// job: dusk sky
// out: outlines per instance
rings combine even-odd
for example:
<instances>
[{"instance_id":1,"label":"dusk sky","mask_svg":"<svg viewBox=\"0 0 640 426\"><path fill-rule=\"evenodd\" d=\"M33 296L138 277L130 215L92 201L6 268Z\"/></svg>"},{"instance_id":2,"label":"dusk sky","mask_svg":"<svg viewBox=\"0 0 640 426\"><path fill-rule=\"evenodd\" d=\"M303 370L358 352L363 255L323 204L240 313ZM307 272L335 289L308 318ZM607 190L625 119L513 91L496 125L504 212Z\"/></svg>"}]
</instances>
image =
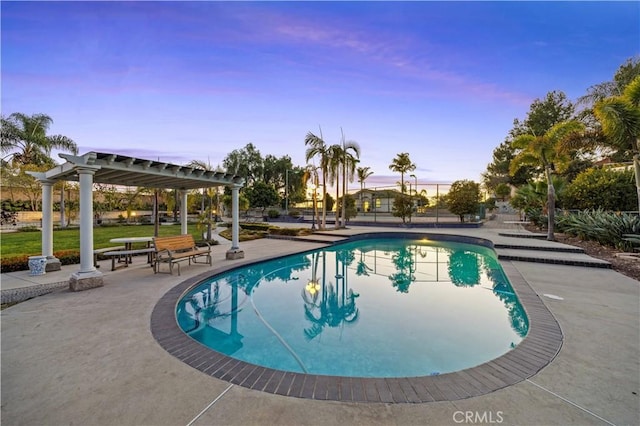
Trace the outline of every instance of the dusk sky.
<instances>
[{"instance_id":1,"label":"dusk sky","mask_svg":"<svg viewBox=\"0 0 640 426\"><path fill-rule=\"evenodd\" d=\"M183 164L196 158L218 166L229 152L252 142L263 155L290 156L295 166L305 166L305 134L321 130L327 144L339 143L341 127L347 140L357 141L362 149L360 166L370 166L374 173L367 181L367 187L393 184L400 179L388 166L399 152L409 152L420 183L471 179L479 182L495 148L506 138L515 118L524 119L531 103L552 90L564 91L573 102L592 85L611 80L620 65L640 52L640 2L216 2L1 2L2 115L46 113L55 121L49 133L66 135L76 141L81 153L100 151Z\"/></svg>"}]
</instances>

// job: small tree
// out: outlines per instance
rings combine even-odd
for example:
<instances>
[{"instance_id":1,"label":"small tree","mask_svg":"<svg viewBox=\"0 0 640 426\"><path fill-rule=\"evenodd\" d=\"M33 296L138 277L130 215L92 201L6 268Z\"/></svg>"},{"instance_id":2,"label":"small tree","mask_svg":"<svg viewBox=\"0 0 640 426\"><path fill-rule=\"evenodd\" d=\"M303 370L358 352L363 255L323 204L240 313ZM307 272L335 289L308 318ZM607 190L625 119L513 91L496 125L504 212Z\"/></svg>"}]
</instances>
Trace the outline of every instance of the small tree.
<instances>
[{"instance_id":1,"label":"small tree","mask_svg":"<svg viewBox=\"0 0 640 426\"><path fill-rule=\"evenodd\" d=\"M475 214L478 210L481 197L480 185L479 184L469 180L460 180L453 183L446 197L447 205L450 212L459 216L461 222L464 222L464 215L469 214Z\"/></svg>"},{"instance_id":2,"label":"small tree","mask_svg":"<svg viewBox=\"0 0 640 426\"><path fill-rule=\"evenodd\" d=\"M327 192L326 194L325 192L326 197L324 202L324 206L325 206L327 211L331 211L332 210L335 203L335 201L331 195Z\"/></svg>"},{"instance_id":3,"label":"small tree","mask_svg":"<svg viewBox=\"0 0 640 426\"><path fill-rule=\"evenodd\" d=\"M225 193L223 197L222 201L227 213L227 217L232 217L232 195ZM238 211L245 211L249 209L249 201L247 197L246 197L244 193L240 193L238 197Z\"/></svg>"},{"instance_id":4,"label":"small tree","mask_svg":"<svg viewBox=\"0 0 640 426\"><path fill-rule=\"evenodd\" d=\"M353 196L347 193L345 197L341 197L338 201L338 206L337 211L340 212L340 216L342 217L342 210L345 214L344 220L347 221L357 215L357 211L355 205L355 200ZM342 206L343 199L346 199L346 205L344 210Z\"/></svg>"},{"instance_id":5,"label":"small tree","mask_svg":"<svg viewBox=\"0 0 640 426\"><path fill-rule=\"evenodd\" d=\"M392 209L392 215L396 217L400 217L405 224L406 218L411 216L413 204L409 196L403 194L394 198Z\"/></svg>"},{"instance_id":6,"label":"small tree","mask_svg":"<svg viewBox=\"0 0 640 426\"><path fill-rule=\"evenodd\" d=\"M497 185L495 189L495 193L496 197L500 199L501 201L505 201L506 198L510 196L511 192L511 188L508 184L504 183L501 183Z\"/></svg>"},{"instance_id":7,"label":"small tree","mask_svg":"<svg viewBox=\"0 0 640 426\"><path fill-rule=\"evenodd\" d=\"M247 190L247 196L250 206L262 208L262 214L264 217L266 208L279 204L280 196L274 187L263 182L256 182L252 187Z\"/></svg>"}]
</instances>

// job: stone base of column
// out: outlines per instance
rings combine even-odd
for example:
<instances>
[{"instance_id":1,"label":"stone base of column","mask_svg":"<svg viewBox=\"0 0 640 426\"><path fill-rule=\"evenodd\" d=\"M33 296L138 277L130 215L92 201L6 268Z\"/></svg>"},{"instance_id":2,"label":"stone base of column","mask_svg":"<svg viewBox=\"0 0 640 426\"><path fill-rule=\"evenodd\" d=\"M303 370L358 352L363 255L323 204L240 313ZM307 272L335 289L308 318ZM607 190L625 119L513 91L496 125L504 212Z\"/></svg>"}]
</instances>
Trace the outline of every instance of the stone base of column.
<instances>
[{"instance_id":1,"label":"stone base of column","mask_svg":"<svg viewBox=\"0 0 640 426\"><path fill-rule=\"evenodd\" d=\"M89 289L103 286L103 274L98 271L93 271L91 272L76 272L72 274L69 280L69 287L70 291L81 291Z\"/></svg>"},{"instance_id":2,"label":"stone base of column","mask_svg":"<svg viewBox=\"0 0 640 426\"><path fill-rule=\"evenodd\" d=\"M45 268L45 272L60 271L61 269L61 263L59 259L53 256L47 256L47 262Z\"/></svg>"},{"instance_id":3,"label":"stone base of column","mask_svg":"<svg viewBox=\"0 0 640 426\"><path fill-rule=\"evenodd\" d=\"M226 252L226 259L229 260L241 259L244 258L244 251L240 249L231 249Z\"/></svg>"}]
</instances>

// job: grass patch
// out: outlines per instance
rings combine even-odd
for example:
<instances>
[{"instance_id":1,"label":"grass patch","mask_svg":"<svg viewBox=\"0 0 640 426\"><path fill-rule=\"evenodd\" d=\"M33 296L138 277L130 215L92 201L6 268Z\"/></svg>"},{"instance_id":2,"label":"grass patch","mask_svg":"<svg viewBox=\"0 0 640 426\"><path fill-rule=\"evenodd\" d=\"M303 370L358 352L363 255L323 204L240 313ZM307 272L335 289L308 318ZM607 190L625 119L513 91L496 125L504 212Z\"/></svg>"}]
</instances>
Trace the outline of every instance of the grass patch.
<instances>
[{"instance_id":1,"label":"grass patch","mask_svg":"<svg viewBox=\"0 0 640 426\"><path fill-rule=\"evenodd\" d=\"M4 260L15 257L41 255L42 232L15 232L13 233L3 233L0 237L0 259ZM154 225L123 225L121 226L97 227L93 231L94 249L109 247L114 245L109 239L123 237L141 237L154 235ZM53 252L68 251L79 251L80 232L79 228L53 230ZM181 226L175 225L173 226L159 226L159 236L181 235ZM192 234L196 240L201 240L201 232L197 231L194 223L188 226L188 233Z\"/></svg>"}]
</instances>

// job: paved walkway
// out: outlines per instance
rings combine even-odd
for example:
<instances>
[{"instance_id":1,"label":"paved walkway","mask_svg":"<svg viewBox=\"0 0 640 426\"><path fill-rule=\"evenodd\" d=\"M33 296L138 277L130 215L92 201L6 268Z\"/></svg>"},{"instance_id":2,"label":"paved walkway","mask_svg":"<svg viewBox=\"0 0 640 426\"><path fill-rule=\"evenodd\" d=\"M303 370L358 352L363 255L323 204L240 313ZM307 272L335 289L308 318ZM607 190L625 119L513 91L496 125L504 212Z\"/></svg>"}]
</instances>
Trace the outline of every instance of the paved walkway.
<instances>
[{"instance_id":1,"label":"paved walkway","mask_svg":"<svg viewBox=\"0 0 640 426\"><path fill-rule=\"evenodd\" d=\"M352 425L401 425L490 423L532 425L599 424L640 425L640 283L606 268L532 262L528 261L505 260L521 274L558 321L565 337L559 356L532 378L486 395L461 400L417 404L343 403L286 397L240 387L199 372L176 359L159 346L150 332L151 312L165 293L182 281L212 269L206 264L182 268L182 277L156 274L141 259L125 270L109 271L109 261L104 261L105 287L72 294L65 287L1 311L2 348L1 409L3 425L50 425L73 424L102 425ZM489 239L512 250L529 251L528 256L546 256L561 261L580 254L580 260L589 260L588 256L570 251L571 246L534 239L522 239L498 235L502 227L497 222L478 229L442 229L417 231L456 234ZM328 241L314 242L267 239L241 243L247 261L324 246ZM59 272L31 278L26 271L1 275L2 289L22 289L64 282L77 267L70 266ZM223 260L227 245L214 246L214 268L243 262ZM388 232L391 228L353 227L332 234L351 234L361 232ZM526 246L535 250L521 250L513 246Z\"/></svg>"}]
</instances>

